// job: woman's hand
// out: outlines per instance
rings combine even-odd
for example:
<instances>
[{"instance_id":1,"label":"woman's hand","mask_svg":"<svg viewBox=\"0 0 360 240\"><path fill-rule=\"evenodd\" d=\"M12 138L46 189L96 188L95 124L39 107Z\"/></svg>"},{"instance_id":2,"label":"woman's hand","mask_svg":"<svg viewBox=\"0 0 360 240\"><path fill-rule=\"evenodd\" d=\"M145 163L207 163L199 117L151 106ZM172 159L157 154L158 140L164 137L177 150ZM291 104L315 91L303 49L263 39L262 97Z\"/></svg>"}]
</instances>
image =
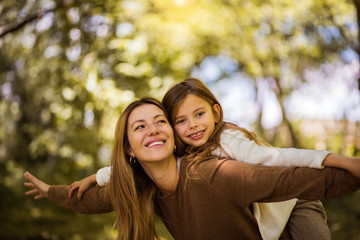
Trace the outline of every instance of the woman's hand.
<instances>
[{"instance_id":1,"label":"woman's hand","mask_svg":"<svg viewBox=\"0 0 360 240\"><path fill-rule=\"evenodd\" d=\"M24 177L30 182L26 182L25 181L24 186L29 187L34 189L25 192L26 195L33 195L38 194L33 198L37 200L39 199L46 198L48 197L48 192L50 187L51 186L47 184L38 179L34 176L28 172L24 172Z\"/></svg>"},{"instance_id":2,"label":"woman's hand","mask_svg":"<svg viewBox=\"0 0 360 240\"><path fill-rule=\"evenodd\" d=\"M79 188L77 196L79 200L80 199L81 199L84 192L92 186L96 184L96 174L91 175L79 181L77 181L73 182L70 186L69 194L69 198L72 198L72 196L75 190Z\"/></svg>"}]
</instances>

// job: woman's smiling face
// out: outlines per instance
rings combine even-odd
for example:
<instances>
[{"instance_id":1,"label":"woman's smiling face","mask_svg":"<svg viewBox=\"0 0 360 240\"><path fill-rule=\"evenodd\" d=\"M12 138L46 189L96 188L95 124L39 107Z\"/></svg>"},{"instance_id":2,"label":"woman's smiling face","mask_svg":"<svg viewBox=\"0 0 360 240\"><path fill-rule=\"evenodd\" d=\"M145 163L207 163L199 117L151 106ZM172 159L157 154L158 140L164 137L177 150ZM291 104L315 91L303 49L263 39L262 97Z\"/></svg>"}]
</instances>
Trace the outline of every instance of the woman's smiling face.
<instances>
[{"instance_id":1,"label":"woman's smiling face","mask_svg":"<svg viewBox=\"0 0 360 240\"><path fill-rule=\"evenodd\" d=\"M173 131L163 111L155 105L151 104L144 104L134 109L130 114L127 123L127 134L130 147L128 150L128 154L132 157L136 157L138 161L145 165L170 159L173 157L174 143L174 138Z\"/></svg>"}]
</instances>

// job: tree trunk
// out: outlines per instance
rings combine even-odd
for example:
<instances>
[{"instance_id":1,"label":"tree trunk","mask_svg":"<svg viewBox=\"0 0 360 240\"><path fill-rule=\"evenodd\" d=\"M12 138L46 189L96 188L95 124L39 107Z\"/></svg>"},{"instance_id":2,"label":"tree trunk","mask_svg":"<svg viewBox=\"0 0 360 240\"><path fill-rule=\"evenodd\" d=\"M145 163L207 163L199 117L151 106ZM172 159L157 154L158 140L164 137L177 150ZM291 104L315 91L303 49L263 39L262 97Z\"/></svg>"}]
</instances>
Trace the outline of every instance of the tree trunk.
<instances>
[{"instance_id":1,"label":"tree trunk","mask_svg":"<svg viewBox=\"0 0 360 240\"><path fill-rule=\"evenodd\" d=\"M290 122L287 117L284 107L283 101L284 97L284 93L281 87L279 79L276 77L274 77L275 83L276 83L277 91L276 90L274 91L276 95L277 99L281 109L282 117L283 115L283 120L282 124L285 126L288 131L288 138L289 142L288 142L286 147L295 147L300 148L299 143L296 138L295 135L293 128L290 123Z\"/></svg>"},{"instance_id":2,"label":"tree trunk","mask_svg":"<svg viewBox=\"0 0 360 240\"><path fill-rule=\"evenodd\" d=\"M357 18L357 23L359 29L360 23L360 0L353 0L355 8L356 8ZM358 29L358 33L357 38L358 39L357 44L356 51L360 59L360 45L359 47L360 41L360 32ZM360 68L358 74L358 80L357 78L358 84L358 88L360 92Z\"/></svg>"}]
</instances>

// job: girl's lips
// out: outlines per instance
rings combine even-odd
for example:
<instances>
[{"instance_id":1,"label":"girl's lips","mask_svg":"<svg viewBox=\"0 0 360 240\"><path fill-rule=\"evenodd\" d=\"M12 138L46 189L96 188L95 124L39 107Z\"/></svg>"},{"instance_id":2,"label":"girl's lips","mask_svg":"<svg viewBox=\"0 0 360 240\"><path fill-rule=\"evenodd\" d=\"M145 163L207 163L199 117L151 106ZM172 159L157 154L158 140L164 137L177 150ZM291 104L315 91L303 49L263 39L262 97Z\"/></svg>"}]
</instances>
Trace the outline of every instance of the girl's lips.
<instances>
[{"instance_id":1,"label":"girl's lips","mask_svg":"<svg viewBox=\"0 0 360 240\"><path fill-rule=\"evenodd\" d=\"M199 131L195 133L189 135L189 136L192 140L196 140L202 137L205 131L203 130L201 131Z\"/></svg>"}]
</instances>

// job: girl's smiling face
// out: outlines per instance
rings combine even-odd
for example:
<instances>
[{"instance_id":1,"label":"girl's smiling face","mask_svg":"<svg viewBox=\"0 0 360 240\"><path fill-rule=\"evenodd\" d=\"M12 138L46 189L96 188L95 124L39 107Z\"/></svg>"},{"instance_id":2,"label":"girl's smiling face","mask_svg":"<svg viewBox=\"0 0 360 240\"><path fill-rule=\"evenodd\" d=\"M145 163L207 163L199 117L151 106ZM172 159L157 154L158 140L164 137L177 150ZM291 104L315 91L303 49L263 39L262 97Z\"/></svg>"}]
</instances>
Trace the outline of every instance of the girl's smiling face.
<instances>
[{"instance_id":1,"label":"girl's smiling face","mask_svg":"<svg viewBox=\"0 0 360 240\"><path fill-rule=\"evenodd\" d=\"M136 157L142 165L145 165L170 159L173 157L174 143L174 138L173 131L163 111L158 107L152 104L144 104L134 109L130 114L127 123L127 134L130 146L127 153L132 157Z\"/></svg>"},{"instance_id":2,"label":"girl's smiling face","mask_svg":"<svg viewBox=\"0 0 360 240\"><path fill-rule=\"evenodd\" d=\"M201 146L206 143L214 132L215 124L219 119L220 113L220 106L216 103L213 107L204 99L194 94L188 94L183 101L179 106L176 115L175 113L174 127L176 132L179 137L185 144L193 146Z\"/></svg>"}]
</instances>

